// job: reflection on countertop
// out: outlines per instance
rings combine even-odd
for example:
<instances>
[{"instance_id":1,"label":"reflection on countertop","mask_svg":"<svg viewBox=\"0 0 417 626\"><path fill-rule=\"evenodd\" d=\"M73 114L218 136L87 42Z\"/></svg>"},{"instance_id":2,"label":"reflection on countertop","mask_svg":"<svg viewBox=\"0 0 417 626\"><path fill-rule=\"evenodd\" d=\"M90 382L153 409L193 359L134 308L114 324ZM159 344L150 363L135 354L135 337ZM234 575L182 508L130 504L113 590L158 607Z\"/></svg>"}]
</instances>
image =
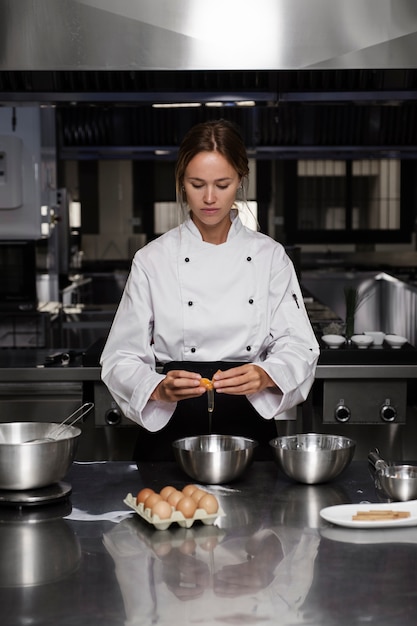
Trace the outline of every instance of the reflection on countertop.
<instances>
[{"instance_id":1,"label":"reflection on countertop","mask_svg":"<svg viewBox=\"0 0 417 626\"><path fill-rule=\"evenodd\" d=\"M169 484L181 490L189 481L175 463L143 463L138 467L126 462L74 463L66 479L74 487L71 496L72 512L52 522L69 530L57 543L57 555L71 567L61 569L62 575L54 579L52 571L47 572L48 560L39 555L44 568L35 585L5 586L6 569L0 578L0 615L3 623L13 626L24 623L101 626L165 624L186 626L200 621L207 624L309 624L353 626L364 614L371 623L414 626L417 607L414 564L417 553L417 528L408 528L404 542L398 531L385 533L385 541L374 542L372 529L366 536L361 530L356 543L355 532L336 528L319 517L321 508L339 504L380 501L367 462L354 461L336 481L321 485L301 485L284 478L273 462L255 462L243 479L227 485L204 487L217 496L226 515L210 526L198 522L188 529L175 525L164 531L158 531L123 505L124 496L148 486L157 491ZM33 559L43 538L26 526L33 540L28 545L25 572L30 555ZM10 539L10 521L0 520L0 543ZM18 532L25 521L18 520ZM57 560L49 559L52 569Z\"/></svg>"}]
</instances>

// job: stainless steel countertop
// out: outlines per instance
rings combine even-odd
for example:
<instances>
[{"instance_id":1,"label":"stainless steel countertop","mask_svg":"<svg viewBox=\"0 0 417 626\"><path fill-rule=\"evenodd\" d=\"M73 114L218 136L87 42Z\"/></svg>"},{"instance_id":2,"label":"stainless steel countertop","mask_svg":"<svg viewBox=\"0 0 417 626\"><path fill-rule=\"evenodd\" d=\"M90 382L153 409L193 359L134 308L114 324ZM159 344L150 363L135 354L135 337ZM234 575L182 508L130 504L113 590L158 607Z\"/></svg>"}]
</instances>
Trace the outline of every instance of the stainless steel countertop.
<instances>
[{"instance_id":1,"label":"stainless steel countertop","mask_svg":"<svg viewBox=\"0 0 417 626\"><path fill-rule=\"evenodd\" d=\"M146 485L158 490L168 484L181 488L190 481L174 463L143 464L138 471L135 465L122 462L82 464L74 463L66 479L72 486L71 502L22 509L11 522L5 507L0 508L0 543L2 554L0 573L0 622L11 626L25 624L47 624L95 626L129 626L157 624L182 625L199 623L212 626L222 624L246 624L348 626L365 622L385 626L414 626L417 613L416 557L417 553L417 527L377 530L351 530L333 526L321 520L319 512L322 507L337 504L379 500L366 462L354 461L340 478L330 484L311 486L292 483L279 474L273 462L255 462L240 481L224 486L207 488L217 495L226 514L209 527L197 522L190 530L174 526L164 532L155 530L125 506L122 499L130 492L135 493ZM36 580L36 585L20 586L19 579L23 574ZM8 569L5 554L13 555ZM47 551L47 558L42 558L41 546Z\"/></svg>"}]
</instances>

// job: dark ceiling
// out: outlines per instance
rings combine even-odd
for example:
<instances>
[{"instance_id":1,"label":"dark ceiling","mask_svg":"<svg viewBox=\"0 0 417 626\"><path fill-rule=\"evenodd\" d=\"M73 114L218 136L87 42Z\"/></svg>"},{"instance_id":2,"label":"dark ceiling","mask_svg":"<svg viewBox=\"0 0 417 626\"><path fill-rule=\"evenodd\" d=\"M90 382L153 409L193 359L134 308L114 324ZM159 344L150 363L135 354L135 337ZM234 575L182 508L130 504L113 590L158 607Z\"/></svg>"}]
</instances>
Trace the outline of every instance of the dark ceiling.
<instances>
[{"instance_id":1,"label":"dark ceiling","mask_svg":"<svg viewBox=\"0 0 417 626\"><path fill-rule=\"evenodd\" d=\"M185 131L194 123L208 118L223 117L235 121L242 129L246 143L257 158L289 158L308 153L312 156L328 153L354 156L358 154L400 156L404 158L416 158L417 134L417 70L363 70L219 71L0 71L0 101L5 106L36 102L55 105L57 109L58 137L61 158L116 158L149 158L157 148L164 148L169 153L165 158L171 158ZM151 103L190 102L202 103L198 108L154 109ZM238 100L255 100L256 106L248 108L235 105ZM218 107L206 106L215 101L222 104Z\"/></svg>"}]
</instances>

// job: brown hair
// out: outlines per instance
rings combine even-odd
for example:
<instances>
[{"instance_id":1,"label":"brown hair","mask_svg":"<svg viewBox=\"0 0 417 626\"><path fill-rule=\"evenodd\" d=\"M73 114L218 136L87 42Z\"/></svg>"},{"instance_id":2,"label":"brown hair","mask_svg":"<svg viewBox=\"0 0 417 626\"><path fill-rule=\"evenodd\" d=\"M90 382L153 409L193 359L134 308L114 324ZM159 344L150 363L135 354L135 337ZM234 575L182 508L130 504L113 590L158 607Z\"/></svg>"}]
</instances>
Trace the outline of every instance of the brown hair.
<instances>
[{"instance_id":1,"label":"brown hair","mask_svg":"<svg viewBox=\"0 0 417 626\"><path fill-rule=\"evenodd\" d=\"M186 199L183 188L185 170L192 159L201 152L217 152L223 156L237 172L241 180L242 189L245 193L248 183L249 170L247 152L241 135L237 127L229 121L221 120L203 122L192 127L184 137L179 149L175 171L176 188L177 198L182 207L185 203Z\"/></svg>"}]
</instances>

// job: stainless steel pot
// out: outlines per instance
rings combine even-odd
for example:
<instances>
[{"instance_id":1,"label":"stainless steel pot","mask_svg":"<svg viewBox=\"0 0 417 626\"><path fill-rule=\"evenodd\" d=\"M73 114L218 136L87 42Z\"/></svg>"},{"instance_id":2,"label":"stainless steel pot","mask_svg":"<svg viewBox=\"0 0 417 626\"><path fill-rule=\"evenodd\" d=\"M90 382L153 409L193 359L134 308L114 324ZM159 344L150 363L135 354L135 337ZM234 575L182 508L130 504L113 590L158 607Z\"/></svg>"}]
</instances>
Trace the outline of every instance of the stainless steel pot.
<instances>
[{"instance_id":1,"label":"stainless steel pot","mask_svg":"<svg viewBox=\"0 0 417 626\"><path fill-rule=\"evenodd\" d=\"M60 481L67 473L75 457L79 437L81 433L80 427L68 426L65 433L65 438L49 441L36 441L28 442L28 440L48 437L52 427L56 427L55 424L40 422L17 422L0 424L0 489L11 490L24 490L44 487Z\"/></svg>"}]
</instances>

